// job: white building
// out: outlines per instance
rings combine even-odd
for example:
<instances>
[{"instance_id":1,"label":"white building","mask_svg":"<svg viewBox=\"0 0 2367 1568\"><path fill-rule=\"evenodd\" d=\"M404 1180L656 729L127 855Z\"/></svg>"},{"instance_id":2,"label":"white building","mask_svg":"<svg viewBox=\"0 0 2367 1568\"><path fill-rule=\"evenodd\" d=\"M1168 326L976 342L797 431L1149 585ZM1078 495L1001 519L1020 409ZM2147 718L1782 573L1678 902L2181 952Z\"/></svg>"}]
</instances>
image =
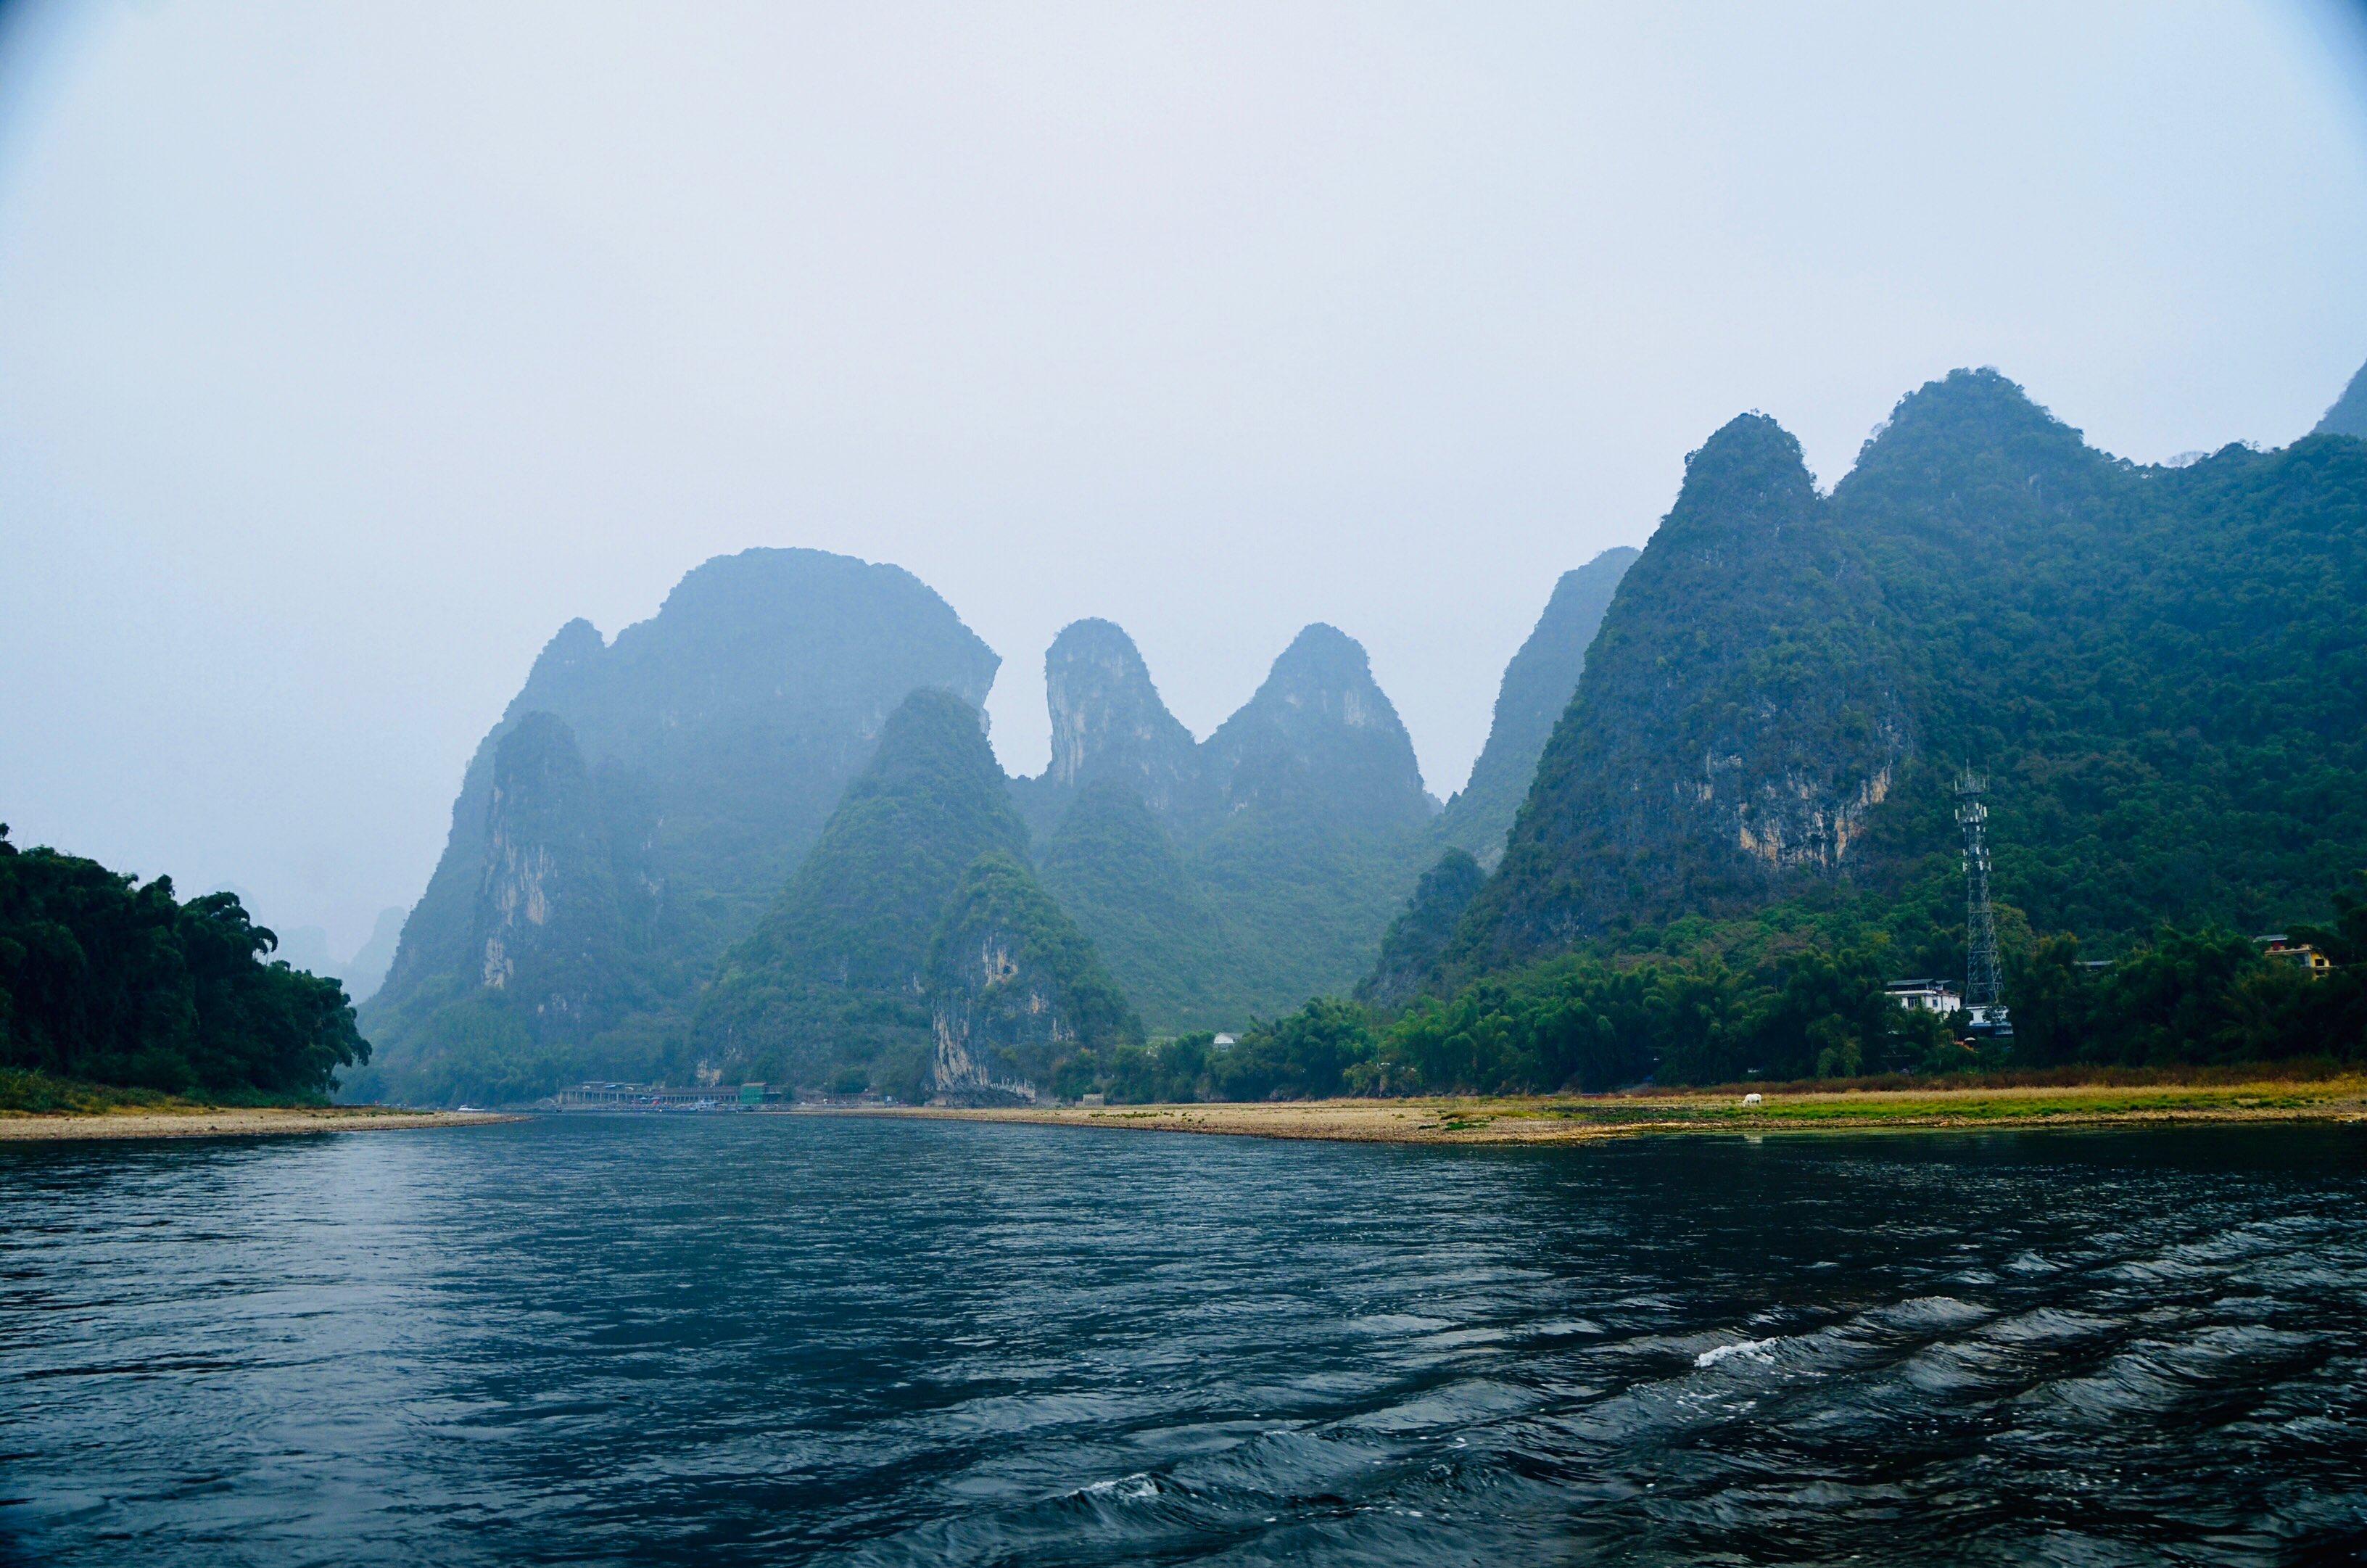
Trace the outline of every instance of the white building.
<instances>
[{"instance_id":1,"label":"white building","mask_svg":"<svg viewBox=\"0 0 2367 1568\"><path fill-rule=\"evenodd\" d=\"M1886 986L1886 993L1894 1003L1912 1010L1920 1010L1943 1015L1954 1015L1965 1006L1961 995L1943 980L1918 978L1897 981Z\"/></svg>"}]
</instances>

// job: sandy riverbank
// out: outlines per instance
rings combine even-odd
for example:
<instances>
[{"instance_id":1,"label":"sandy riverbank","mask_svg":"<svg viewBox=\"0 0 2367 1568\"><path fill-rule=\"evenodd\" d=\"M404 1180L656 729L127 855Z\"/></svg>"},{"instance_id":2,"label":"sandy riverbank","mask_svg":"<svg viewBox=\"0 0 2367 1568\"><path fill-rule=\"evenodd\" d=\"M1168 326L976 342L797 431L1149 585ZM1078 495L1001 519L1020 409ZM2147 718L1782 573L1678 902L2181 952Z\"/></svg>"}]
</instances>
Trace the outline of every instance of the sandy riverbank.
<instances>
[{"instance_id":1,"label":"sandy riverbank","mask_svg":"<svg viewBox=\"0 0 2367 1568\"><path fill-rule=\"evenodd\" d=\"M417 1112L371 1107L139 1108L96 1114L0 1114L0 1141L57 1141L253 1136L337 1131L382 1131L486 1124L518 1119L513 1116L483 1112Z\"/></svg>"},{"instance_id":2,"label":"sandy riverbank","mask_svg":"<svg viewBox=\"0 0 2367 1568\"><path fill-rule=\"evenodd\" d=\"M1085 1128L1335 1141L1473 1144L1555 1143L1657 1133L1769 1133L2166 1125L2267 1121L2367 1122L2367 1078L2354 1076L2314 1082L2267 1082L2243 1085L1998 1088L1770 1094L1762 1105L1745 1107L1738 1092L1527 1098L1452 1098L1011 1108L868 1108L821 1112L1042 1124Z\"/></svg>"}]
</instances>

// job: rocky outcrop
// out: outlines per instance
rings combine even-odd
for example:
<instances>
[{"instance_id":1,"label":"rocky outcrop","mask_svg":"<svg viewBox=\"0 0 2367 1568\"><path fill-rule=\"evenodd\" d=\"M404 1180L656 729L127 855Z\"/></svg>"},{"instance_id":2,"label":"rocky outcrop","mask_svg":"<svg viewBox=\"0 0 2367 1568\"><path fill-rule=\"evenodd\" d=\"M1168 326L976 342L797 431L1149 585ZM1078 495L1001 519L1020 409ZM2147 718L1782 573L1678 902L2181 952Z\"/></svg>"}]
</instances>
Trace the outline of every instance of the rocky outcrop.
<instances>
[{"instance_id":1,"label":"rocky outcrop","mask_svg":"<svg viewBox=\"0 0 2367 1568\"><path fill-rule=\"evenodd\" d=\"M1391 703L1376 685L1363 646L1333 627L1318 622L1304 629L1278 658L1251 700L1219 727L1203 748L1203 771L1227 818L1258 808L1307 808L1339 812L1361 824L1387 830L1425 825L1438 807L1424 789L1410 739Z\"/></svg>"},{"instance_id":2,"label":"rocky outcrop","mask_svg":"<svg viewBox=\"0 0 2367 1568\"><path fill-rule=\"evenodd\" d=\"M1491 869L1502 859L1505 841L1552 731L1575 695L1591 646L1616 588L1639 551L1625 546L1603 551L1588 563L1561 575L1534 631L1507 665L1495 704L1489 734L1465 789L1449 801L1440 819L1440 836L1472 854L1482 869Z\"/></svg>"},{"instance_id":3,"label":"rocky outcrop","mask_svg":"<svg viewBox=\"0 0 2367 1568\"><path fill-rule=\"evenodd\" d=\"M527 712L503 736L495 751L485 834L487 851L472 921L473 977L480 988L511 996L539 1035L605 1024L623 934L615 852L598 798L571 728L549 712Z\"/></svg>"},{"instance_id":4,"label":"rocky outcrop","mask_svg":"<svg viewBox=\"0 0 2367 1568\"><path fill-rule=\"evenodd\" d=\"M974 861L946 907L932 945L928 973L934 1047L930 1087L940 1101L971 1104L1033 1102L1048 1091L1054 1063L1078 1051L1094 1051L1142 1037L1139 1023L1087 939L1016 856L997 850Z\"/></svg>"},{"instance_id":5,"label":"rocky outcrop","mask_svg":"<svg viewBox=\"0 0 2367 1568\"><path fill-rule=\"evenodd\" d=\"M1132 640L1112 621L1088 619L1072 623L1059 633L1046 657L1048 702L1052 730L1052 755L1045 778L1058 790L1073 790L1099 782L1128 787L1154 812L1166 816L1198 814L1200 808L1196 744L1189 731L1167 710Z\"/></svg>"}]
</instances>

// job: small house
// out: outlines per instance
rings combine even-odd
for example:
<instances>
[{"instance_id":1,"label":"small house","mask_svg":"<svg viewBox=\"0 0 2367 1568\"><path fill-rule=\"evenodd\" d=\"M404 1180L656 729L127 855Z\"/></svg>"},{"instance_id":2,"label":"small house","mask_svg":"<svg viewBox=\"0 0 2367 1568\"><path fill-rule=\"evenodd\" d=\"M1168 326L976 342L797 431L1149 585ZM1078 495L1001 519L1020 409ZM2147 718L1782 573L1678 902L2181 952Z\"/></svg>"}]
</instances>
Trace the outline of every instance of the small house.
<instances>
[{"instance_id":1,"label":"small house","mask_svg":"<svg viewBox=\"0 0 2367 1568\"><path fill-rule=\"evenodd\" d=\"M1893 982L1886 987L1886 994L1893 1003L1905 1008L1943 1015L1954 1015L1965 1006L1961 994L1942 980L1928 978L1913 978Z\"/></svg>"},{"instance_id":2,"label":"small house","mask_svg":"<svg viewBox=\"0 0 2367 1568\"><path fill-rule=\"evenodd\" d=\"M2333 966L2329 959L2311 944L2292 941L2284 933L2257 937L2255 940L2266 957L2293 964L2302 969L2313 979L2323 978L2331 972Z\"/></svg>"}]
</instances>

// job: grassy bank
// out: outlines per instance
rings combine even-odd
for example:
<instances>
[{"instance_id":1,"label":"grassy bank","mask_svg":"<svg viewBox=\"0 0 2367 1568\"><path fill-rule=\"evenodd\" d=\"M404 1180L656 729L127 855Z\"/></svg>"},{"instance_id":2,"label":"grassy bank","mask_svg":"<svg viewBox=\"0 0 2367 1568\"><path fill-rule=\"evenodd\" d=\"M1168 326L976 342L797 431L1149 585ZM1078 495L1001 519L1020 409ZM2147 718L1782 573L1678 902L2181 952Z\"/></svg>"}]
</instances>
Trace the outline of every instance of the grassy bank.
<instances>
[{"instance_id":1,"label":"grassy bank","mask_svg":"<svg viewBox=\"0 0 2367 1568\"><path fill-rule=\"evenodd\" d=\"M1345 1141L1467 1143L1539 1143L1648 1134L1772 1133L2197 1124L2262 1121L2367 1121L2367 1076L2331 1074L2268 1078L2253 1074L2212 1081L2207 1072L2135 1082L1985 1082L1959 1086L1739 1085L1728 1088L1564 1096L1377 1099L977 1109L934 1108L866 1112L1086 1127ZM1761 1095L1761 1104L1745 1104L1749 1093Z\"/></svg>"},{"instance_id":2,"label":"grassy bank","mask_svg":"<svg viewBox=\"0 0 2367 1568\"><path fill-rule=\"evenodd\" d=\"M480 1113L413 1112L372 1106L350 1107L256 1096L243 1100L199 1102L152 1091L99 1085L10 1069L0 1069L0 1142L231 1136L428 1127L515 1119Z\"/></svg>"},{"instance_id":3,"label":"grassy bank","mask_svg":"<svg viewBox=\"0 0 2367 1568\"><path fill-rule=\"evenodd\" d=\"M204 1106L155 1091L119 1087L0 1067L0 1116L102 1115L128 1112L185 1112L205 1109Z\"/></svg>"}]
</instances>

